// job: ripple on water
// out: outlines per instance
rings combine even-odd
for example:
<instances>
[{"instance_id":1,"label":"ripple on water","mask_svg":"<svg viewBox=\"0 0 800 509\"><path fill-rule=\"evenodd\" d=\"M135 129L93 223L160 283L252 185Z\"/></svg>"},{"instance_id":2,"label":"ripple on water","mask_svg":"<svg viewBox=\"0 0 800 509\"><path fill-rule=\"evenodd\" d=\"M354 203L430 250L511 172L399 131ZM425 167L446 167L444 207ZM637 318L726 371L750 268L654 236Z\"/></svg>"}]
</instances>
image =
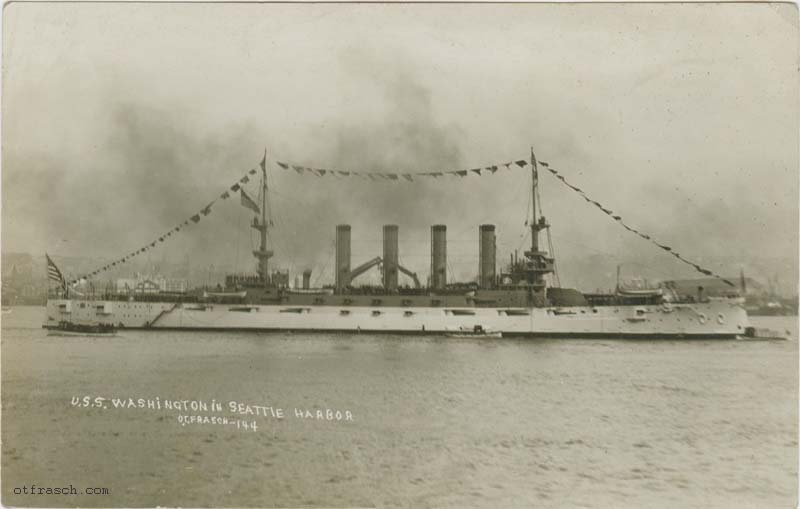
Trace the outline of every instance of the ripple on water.
<instances>
[{"instance_id":1,"label":"ripple on water","mask_svg":"<svg viewBox=\"0 0 800 509\"><path fill-rule=\"evenodd\" d=\"M38 328L42 312L34 309L28 319L36 326L3 326L3 502L24 506L7 488L33 477L50 479L70 474L76 483L101 482L118 487L107 506L164 506L209 505L265 506L510 507L527 500L541 506L648 507L657 505L679 507L781 507L795 504L797 464L797 342L633 342L565 340L479 342L410 337L155 333L125 331L124 338L81 340L48 337ZM287 420L281 423L260 422L258 432L180 428L173 415L110 411L89 413L70 407L71 396L97 393L136 397L153 396L262 403L285 407L350 409L356 417L353 423ZM191 498L152 487L156 485L191 486ZM26 312L16 310L7 317L22 320ZM61 506L60 500L45 500L47 506Z\"/></svg>"}]
</instances>

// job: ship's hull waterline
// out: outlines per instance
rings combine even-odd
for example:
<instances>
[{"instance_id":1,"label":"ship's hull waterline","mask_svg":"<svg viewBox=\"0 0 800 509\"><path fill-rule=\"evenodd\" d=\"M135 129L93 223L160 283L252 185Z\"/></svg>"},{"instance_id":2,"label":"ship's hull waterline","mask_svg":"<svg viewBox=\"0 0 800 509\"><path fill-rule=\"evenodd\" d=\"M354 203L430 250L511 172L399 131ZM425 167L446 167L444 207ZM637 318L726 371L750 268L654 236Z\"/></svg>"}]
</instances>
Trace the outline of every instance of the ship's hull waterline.
<instances>
[{"instance_id":1,"label":"ship's hull waterline","mask_svg":"<svg viewBox=\"0 0 800 509\"><path fill-rule=\"evenodd\" d=\"M288 331L307 332L351 332L409 334L445 334L460 330L472 330L479 326L482 330L502 332L503 336L590 338L633 338L646 339L669 338L734 338L744 335L749 323L746 311L736 302L718 301L679 304L544 308L510 308L476 307L459 308L407 307L252 305L124 301L68 300L48 300L46 328L56 327L60 321L111 323L121 328L159 330Z\"/></svg>"}]
</instances>

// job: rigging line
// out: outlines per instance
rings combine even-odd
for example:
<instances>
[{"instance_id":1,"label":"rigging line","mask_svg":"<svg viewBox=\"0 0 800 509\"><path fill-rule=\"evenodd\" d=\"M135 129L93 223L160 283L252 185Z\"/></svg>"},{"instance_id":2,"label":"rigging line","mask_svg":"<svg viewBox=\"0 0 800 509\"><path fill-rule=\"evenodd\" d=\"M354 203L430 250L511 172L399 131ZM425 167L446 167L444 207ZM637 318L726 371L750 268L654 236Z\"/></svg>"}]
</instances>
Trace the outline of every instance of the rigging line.
<instances>
[{"instance_id":1,"label":"rigging line","mask_svg":"<svg viewBox=\"0 0 800 509\"><path fill-rule=\"evenodd\" d=\"M586 202L590 202L600 209L607 215L613 219L626 229L660 248L679 260L684 263L693 267L702 274L716 278L722 281L731 287L736 288L735 284L713 272L685 258L668 246L661 244L651 237L627 225L619 215L614 215L612 211L605 208L598 202L589 198L583 190L572 185L561 175L553 168L547 167L548 171L562 182L566 186L582 196Z\"/></svg>"},{"instance_id":2,"label":"rigging line","mask_svg":"<svg viewBox=\"0 0 800 509\"><path fill-rule=\"evenodd\" d=\"M557 259L554 250L554 245L552 239L551 230L548 226L546 229L549 253L551 258L553 259L553 274L557 287L561 287L560 277L558 272ZM539 217L544 217L544 213L543 211L539 185L536 185L536 199L539 211Z\"/></svg>"},{"instance_id":3,"label":"rigging line","mask_svg":"<svg viewBox=\"0 0 800 509\"><path fill-rule=\"evenodd\" d=\"M539 215L540 217L544 215L543 213L541 197L540 192L540 182L538 178L538 169L536 172L536 184L535 189L536 197L536 201L538 205ZM535 173L531 172L531 178L534 179L534 174Z\"/></svg>"},{"instance_id":4,"label":"rigging line","mask_svg":"<svg viewBox=\"0 0 800 509\"><path fill-rule=\"evenodd\" d=\"M450 275L450 279L451 283L456 281L455 275L450 262L450 261L449 257L446 261L448 270Z\"/></svg>"},{"instance_id":5,"label":"rigging line","mask_svg":"<svg viewBox=\"0 0 800 509\"><path fill-rule=\"evenodd\" d=\"M267 224L271 226L274 225L273 219L273 215L271 207L271 201L268 193L264 190L264 202L266 203L267 215ZM267 189L269 189L267 181L266 172L264 174L264 183Z\"/></svg>"},{"instance_id":6,"label":"rigging line","mask_svg":"<svg viewBox=\"0 0 800 509\"><path fill-rule=\"evenodd\" d=\"M290 241L286 239L281 229L273 227L273 228L266 231L269 246L272 248L275 253L286 253L289 251L284 251L282 246L289 246ZM289 271L291 273L294 266L294 260L290 261ZM268 211L269 217L272 217L272 213ZM269 225L272 220L268 220ZM268 206L267 210L269 210ZM274 226L273 222L272 226Z\"/></svg>"},{"instance_id":7,"label":"rigging line","mask_svg":"<svg viewBox=\"0 0 800 509\"><path fill-rule=\"evenodd\" d=\"M276 214L273 216L273 212L271 208L271 194L278 194L275 188L276 178L272 178L269 182L269 184L267 187L267 191L269 191L267 195L267 210L271 220L274 217L274 224L283 224L283 214ZM266 171L265 173L265 183L266 181ZM276 211L280 211L279 207ZM278 216L280 215L280 219Z\"/></svg>"},{"instance_id":8,"label":"rigging line","mask_svg":"<svg viewBox=\"0 0 800 509\"><path fill-rule=\"evenodd\" d=\"M500 215L504 215L509 212L517 206L516 200L509 200L502 209L499 210ZM467 233L473 230L474 226L469 226L463 229L462 229L455 233L456 238L464 236ZM531 198L530 194L527 190L523 193L527 201L526 210L526 218L530 210L531 202L530 204ZM485 216L478 221L479 225L493 218L492 216ZM449 238L448 243L452 241ZM498 215L495 211L494 215ZM468 241L472 243L472 240ZM527 225L527 218L526 223Z\"/></svg>"},{"instance_id":9,"label":"rigging line","mask_svg":"<svg viewBox=\"0 0 800 509\"><path fill-rule=\"evenodd\" d=\"M253 238L255 235L254 228L248 228L250 231L250 250L254 252L256 247L255 241ZM261 203L261 196L264 191L263 186L259 186L258 191L258 203ZM256 219L258 219L258 213L253 216ZM267 238L269 238L269 232L267 232ZM259 250L261 243L259 238ZM248 225L249 227L249 222Z\"/></svg>"},{"instance_id":10,"label":"rigging line","mask_svg":"<svg viewBox=\"0 0 800 509\"><path fill-rule=\"evenodd\" d=\"M528 194L527 191L525 194L527 198L526 202L525 221L525 225L526 227L529 223L531 215L531 203L532 197L529 192Z\"/></svg>"},{"instance_id":11,"label":"rigging line","mask_svg":"<svg viewBox=\"0 0 800 509\"><path fill-rule=\"evenodd\" d=\"M111 262L115 268L118 264L120 266L124 263L128 263L129 260L145 251L150 252L154 245L145 244L145 247L128 255L116 259ZM88 279L96 277L101 272L114 271L107 263L105 267L97 269L94 273L87 273L81 276L80 275L75 278L67 282L70 284L74 283L81 278ZM199 214L208 215L208 212L202 212L207 210L219 200L219 196L207 204L209 205L199 213L195 215L199 217ZM170 232L177 233L177 228L174 228L162 234L162 237L167 237ZM188 219L183 223L179 223L179 227L183 229L188 226Z\"/></svg>"},{"instance_id":12,"label":"rigging line","mask_svg":"<svg viewBox=\"0 0 800 509\"><path fill-rule=\"evenodd\" d=\"M605 255L612 257L619 257L621 253L597 249L596 247L573 241L562 238L559 241L566 244L575 246L583 250ZM678 279L677 278L674 271L668 272L661 268L643 263L630 261L626 261L620 265L635 265L647 269L652 272L663 276L668 280Z\"/></svg>"},{"instance_id":13,"label":"rigging line","mask_svg":"<svg viewBox=\"0 0 800 509\"><path fill-rule=\"evenodd\" d=\"M234 264L234 273L238 275L239 267L239 258L240 246L241 228L236 228L237 232L236 233L236 252ZM241 224L241 213L242 209L240 206L239 209L237 219L237 224Z\"/></svg>"},{"instance_id":14,"label":"rigging line","mask_svg":"<svg viewBox=\"0 0 800 509\"><path fill-rule=\"evenodd\" d=\"M550 253L551 258L553 258L553 264L554 274L555 280L557 287L561 287L560 277L559 277L557 264L553 246L550 228L547 228L547 235L548 245Z\"/></svg>"},{"instance_id":15,"label":"rigging line","mask_svg":"<svg viewBox=\"0 0 800 509\"><path fill-rule=\"evenodd\" d=\"M253 228L249 228L249 222L248 225L249 235L248 235L250 246L250 252L255 251L255 242L254 237L255 233L253 230Z\"/></svg>"},{"instance_id":16,"label":"rigging line","mask_svg":"<svg viewBox=\"0 0 800 509\"><path fill-rule=\"evenodd\" d=\"M620 252L614 252L598 249L595 247L568 239L564 238L560 238L558 241L581 248L583 250L591 251L600 254L607 255L613 257L620 257ZM626 261L622 265L634 265L648 269L654 272L665 276L669 279L676 279L674 272L667 272L664 270L657 267L639 262Z\"/></svg>"},{"instance_id":17,"label":"rigging line","mask_svg":"<svg viewBox=\"0 0 800 509\"><path fill-rule=\"evenodd\" d=\"M314 281L314 287L318 284L319 280L323 275L325 271L333 256L332 254L329 254L325 263L322 267ZM329 253L333 253L335 249L335 242L331 242L331 248L333 248L329 250Z\"/></svg>"},{"instance_id":18,"label":"rigging line","mask_svg":"<svg viewBox=\"0 0 800 509\"><path fill-rule=\"evenodd\" d=\"M521 239L518 246L516 250L520 252L523 248L523 246L529 238L531 234L530 230L526 229L524 233L520 235Z\"/></svg>"},{"instance_id":19,"label":"rigging line","mask_svg":"<svg viewBox=\"0 0 800 509\"><path fill-rule=\"evenodd\" d=\"M269 229L266 234L269 244L273 249L275 253L279 253L283 252L280 246L283 246L282 241L280 242L277 241L278 235L273 236Z\"/></svg>"},{"instance_id":20,"label":"rigging line","mask_svg":"<svg viewBox=\"0 0 800 509\"><path fill-rule=\"evenodd\" d=\"M540 192L538 187L537 185L536 194L536 198L538 206L539 213L539 217L543 216L544 215L542 207L542 204Z\"/></svg>"}]
</instances>

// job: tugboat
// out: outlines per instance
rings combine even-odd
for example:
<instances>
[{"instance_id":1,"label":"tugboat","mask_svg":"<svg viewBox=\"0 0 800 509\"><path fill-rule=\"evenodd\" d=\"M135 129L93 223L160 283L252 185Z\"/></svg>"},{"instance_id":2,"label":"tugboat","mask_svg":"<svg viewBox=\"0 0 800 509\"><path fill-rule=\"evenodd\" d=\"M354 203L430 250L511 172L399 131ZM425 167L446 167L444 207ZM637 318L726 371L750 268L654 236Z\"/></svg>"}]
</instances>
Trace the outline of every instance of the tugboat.
<instances>
[{"instance_id":1,"label":"tugboat","mask_svg":"<svg viewBox=\"0 0 800 509\"><path fill-rule=\"evenodd\" d=\"M540 245L539 234L551 227L537 206L539 194L538 163L532 151L530 161L517 161L518 167L530 166L530 248L522 253L512 253L509 267L497 271L495 225L485 224L478 226L478 277L476 282L447 282L447 225L432 225L430 284L424 288L416 274L400 265L397 224L383 226L383 254L351 269L350 225L336 226L334 284L320 288L310 288L310 270L303 271L303 288L289 288L289 272L270 271L268 265L274 253L268 243L267 229L273 226L267 214L267 175L264 157L258 202L250 199L237 183L230 190L242 193L242 204L256 213L250 226L260 233L260 243L252 253L257 261L257 274L227 276L225 287L215 292L200 288L181 295L135 295L108 293L95 299L73 298L65 284L48 299L46 328L64 329L63 322L106 320L121 327L154 330L237 330L287 332L353 332L499 336L586 338L664 338L733 339L744 335L750 324L740 299L676 298L666 291L617 291L613 293L587 293L559 286L552 249ZM382 286L356 286L353 280L374 267L382 271ZM401 287L397 282L401 273L413 280L413 287ZM60 276L56 269L50 268L53 280ZM287 163L275 163L287 170Z\"/></svg>"}]
</instances>

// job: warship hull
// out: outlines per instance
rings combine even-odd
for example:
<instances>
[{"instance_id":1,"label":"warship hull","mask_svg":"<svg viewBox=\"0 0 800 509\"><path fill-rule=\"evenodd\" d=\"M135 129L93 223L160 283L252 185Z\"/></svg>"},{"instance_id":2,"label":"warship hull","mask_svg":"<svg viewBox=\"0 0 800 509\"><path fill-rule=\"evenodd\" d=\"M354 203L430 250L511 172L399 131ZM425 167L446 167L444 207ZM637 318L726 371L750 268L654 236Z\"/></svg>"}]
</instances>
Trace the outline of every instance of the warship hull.
<instances>
[{"instance_id":1,"label":"warship hull","mask_svg":"<svg viewBox=\"0 0 800 509\"><path fill-rule=\"evenodd\" d=\"M446 335L454 330L480 328L503 333L503 337L627 338L638 339L678 338L731 339L743 336L749 324L746 312L738 303L719 301L683 304L557 307L387 307L350 306L237 305L193 303L51 299L47 305L46 328L56 328L60 321L92 320L112 323L119 328L157 330L196 330L229 331L424 334Z\"/></svg>"},{"instance_id":2,"label":"warship hull","mask_svg":"<svg viewBox=\"0 0 800 509\"><path fill-rule=\"evenodd\" d=\"M214 291L206 288L170 293L167 288L145 286L97 295L92 287L77 287L86 277L68 283L48 256L48 277L59 285L47 305L46 328L56 329L59 323L108 323L120 329L243 331L276 331L342 333L438 334L446 336L467 331L526 337L569 338L738 338L751 329L741 298L720 300L706 298L700 286L695 297L680 297L668 288L623 290L618 281L615 293L586 294L559 285L551 244L545 249L539 242L539 233L551 227L538 206L538 163L531 149L531 159L514 161L517 167L530 167L530 249L512 252L506 270L498 271L496 229L492 223L478 226L478 275L466 282L448 282L447 229L445 224L432 225L429 285L423 286L417 274L401 264L398 225L383 225L382 254L354 267L351 263L351 225L336 225L334 284L311 288L311 269L304 269L302 288L296 275L294 287L289 285L289 273L269 269L274 252L268 242L268 230L274 223L268 216L266 154L261 162L262 177L258 202L247 195L241 185L249 181L254 169L223 193L222 200L238 190L242 205L255 213L250 226L259 232L260 242L252 253L257 261L257 274L230 274ZM381 270L381 285L355 285L354 280L373 268ZM671 247L655 243L705 275L714 273L677 255ZM148 248L142 248L100 269L115 267ZM401 287L398 278L402 274L413 280L414 287ZM183 224L197 223L202 216L198 213ZM628 227L642 238L653 239ZM210 210L210 205L200 212L205 216ZM601 206L604 213L613 214Z\"/></svg>"}]
</instances>

